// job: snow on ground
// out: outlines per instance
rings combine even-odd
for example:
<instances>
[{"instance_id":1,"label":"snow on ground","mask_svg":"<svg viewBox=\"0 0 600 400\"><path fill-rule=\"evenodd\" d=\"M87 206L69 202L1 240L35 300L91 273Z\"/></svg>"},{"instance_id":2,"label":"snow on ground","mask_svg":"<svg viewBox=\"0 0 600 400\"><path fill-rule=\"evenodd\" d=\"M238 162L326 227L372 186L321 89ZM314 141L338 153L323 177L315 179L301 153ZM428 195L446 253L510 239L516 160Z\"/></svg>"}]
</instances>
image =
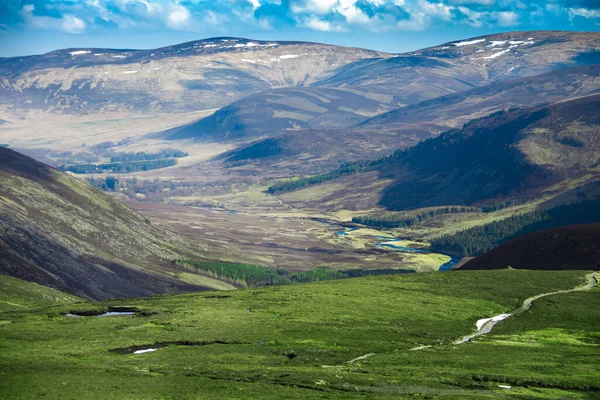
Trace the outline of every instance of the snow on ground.
<instances>
[{"instance_id":1,"label":"snow on ground","mask_svg":"<svg viewBox=\"0 0 600 400\"><path fill-rule=\"evenodd\" d=\"M123 74L135 74L139 72L137 70L133 70L131 71L124 71Z\"/></svg>"},{"instance_id":2,"label":"snow on ground","mask_svg":"<svg viewBox=\"0 0 600 400\"><path fill-rule=\"evenodd\" d=\"M511 68L506 72L509 73L510 73L514 70L520 66L520 64L516 66Z\"/></svg>"},{"instance_id":3,"label":"snow on ground","mask_svg":"<svg viewBox=\"0 0 600 400\"><path fill-rule=\"evenodd\" d=\"M484 42L487 40L485 39L476 39L478 40L466 41L455 43L454 42L454 46L459 47L472 45Z\"/></svg>"},{"instance_id":4,"label":"snow on ground","mask_svg":"<svg viewBox=\"0 0 600 400\"><path fill-rule=\"evenodd\" d=\"M114 55L111 57L116 58L126 58L126 56L122 55Z\"/></svg>"},{"instance_id":5,"label":"snow on ground","mask_svg":"<svg viewBox=\"0 0 600 400\"><path fill-rule=\"evenodd\" d=\"M489 56L484 57L481 59L494 59L503 55L511 51L509 50L511 49L507 49L493 54Z\"/></svg>"},{"instance_id":6,"label":"snow on ground","mask_svg":"<svg viewBox=\"0 0 600 400\"><path fill-rule=\"evenodd\" d=\"M283 55L278 57L280 58L278 59L292 59L300 57L297 55Z\"/></svg>"},{"instance_id":7,"label":"snow on ground","mask_svg":"<svg viewBox=\"0 0 600 400\"><path fill-rule=\"evenodd\" d=\"M82 55L91 53L91 51L87 50L78 50L80 51L76 51L70 52L70 55L73 56Z\"/></svg>"},{"instance_id":8,"label":"snow on ground","mask_svg":"<svg viewBox=\"0 0 600 400\"><path fill-rule=\"evenodd\" d=\"M504 41L492 41L490 45L486 46L489 47L502 46L506 44L506 40L502 40Z\"/></svg>"}]
</instances>

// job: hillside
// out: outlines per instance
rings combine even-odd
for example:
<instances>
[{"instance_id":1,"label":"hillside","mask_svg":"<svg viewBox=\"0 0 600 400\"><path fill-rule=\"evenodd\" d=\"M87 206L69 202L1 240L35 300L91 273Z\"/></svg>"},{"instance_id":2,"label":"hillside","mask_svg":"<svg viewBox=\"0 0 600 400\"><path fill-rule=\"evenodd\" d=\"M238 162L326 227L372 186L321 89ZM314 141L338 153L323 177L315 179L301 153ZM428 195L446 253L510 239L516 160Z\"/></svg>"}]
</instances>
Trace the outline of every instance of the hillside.
<instances>
[{"instance_id":1,"label":"hillside","mask_svg":"<svg viewBox=\"0 0 600 400\"><path fill-rule=\"evenodd\" d=\"M466 270L478 270L503 269L509 266L514 269L545 270L597 270L600 265L600 224L588 224L586 225L574 225L535 232L530 234L519 237L492 250L466 263L459 269Z\"/></svg>"},{"instance_id":2,"label":"hillside","mask_svg":"<svg viewBox=\"0 0 600 400\"><path fill-rule=\"evenodd\" d=\"M513 107L530 107L597 93L600 89L599 68L593 63L600 51L600 36L594 33L542 32L516 32L488 36L449 43L407 54L361 59L338 68L327 78L297 87L266 90L240 99L197 121L167 130L152 136L175 140L192 138L202 143L243 141L284 136L296 143L286 156L287 163L301 168L304 159L318 160L322 166L334 160L355 160L353 149L363 150L363 158L413 145L449 129L459 127L470 120ZM325 151L313 139L319 136L330 136L340 141L340 151L330 151L323 140ZM269 169L281 160L268 160Z\"/></svg>"},{"instance_id":3,"label":"hillside","mask_svg":"<svg viewBox=\"0 0 600 400\"><path fill-rule=\"evenodd\" d=\"M425 101L378 115L359 124L355 129L375 133L385 132L406 135L420 131L420 137L424 139L447 129L459 127L472 119L486 116L497 111L520 107L530 107L584 96L600 92L600 65L567 68L530 77L522 78L499 82L465 91Z\"/></svg>"},{"instance_id":4,"label":"hillside","mask_svg":"<svg viewBox=\"0 0 600 400\"><path fill-rule=\"evenodd\" d=\"M22 311L29 308L42 308L70 304L83 300L74 296L43 286L8 276L0 275L0 312L11 311Z\"/></svg>"},{"instance_id":5,"label":"hillside","mask_svg":"<svg viewBox=\"0 0 600 400\"><path fill-rule=\"evenodd\" d=\"M197 277L171 265L171 261L184 255L197 255L189 246L170 232L153 225L151 221L113 200L109 196L66 174L6 148L0 148L0 274L13 276L27 281L34 282L85 298L102 299L117 297L148 296L153 294L200 290L202 285L214 287L208 278Z\"/></svg>"},{"instance_id":6,"label":"hillside","mask_svg":"<svg viewBox=\"0 0 600 400\"><path fill-rule=\"evenodd\" d=\"M377 205L393 210L400 210L443 205L474 205L510 198L537 197L552 186L556 191L572 188L574 180L584 178L591 182L599 172L600 145L598 141L600 94L551 105L501 112L468 123L462 129L451 131L382 160L352 176L343 176L331 185L332 190L321 189L322 196L316 197L308 194L310 188L283 198L291 204L302 205L294 202L294 198L310 198L311 205L335 203L338 208L351 207L358 202L363 209ZM372 186L373 179L380 183L375 193ZM357 198L369 199L367 204ZM365 186L365 176L370 183Z\"/></svg>"},{"instance_id":7,"label":"hillside","mask_svg":"<svg viewBox=\"0 0 600 400\"><path fill-rule=\"evenodd\" d=\"M3 373L0 397L16 400L38 398L75 399L189 399L193 398L272 399L394 399L415 398L458 399L593 399L600 388L597 339L600 326L600 309L596 307L599 291L590 284L590 275L581 271L458 271L447 273L418 274L363 278L218 293L201 293L61 306L43 309L0 313L0 369ZM515 311L528 297L577 287L581 290L535 300L532 308L497 324L489 334L474 338L470 343L456 343L459 339L476 331L479 321ZM65 313L97 312L113 306L139 310L137 315L70 318Z\"/></svg>"},{"instance_id":8,"label":"hillside","mask_svg":"<svg viewBox=\"0 0 600 400\"><path fill-rule=\"evenodd\" d=\"M311 43L248 40L241 38L210 38L152 50L128 50L81 48L60 50L41 55L0 59L0 99L4 106L0 111L18 115L26 110L42 110L60 113L126 111L180 112L218 108L249 95L276 88L305 87L324 87L341 89L380 102L399 107L501 81L536 75L568 67L595 64L600 50L600 35L592 33L538 31L504 33L450 43L410 53L395 55L367 50Z\"/></svg>"},{"instance_id":9,"label":"hillside","mask_svg":"<svg viewBox=\"0 0 600 400\"><path fill-rule=\"evenodd\" d=\"M371 116L377 115L391 109L390 105L347 90L323 88L290 88L270 90L241 99L219 110L210 116L188 125L165 132L167 139L196 138L201 141L227 141L258 137L279 135L287 131L296 131L310 129L321 129L344 128L358 123Z\"/></svg>"},{"instance_id":10,"label":"hillside","mask_svg":"<svg viewBox=\"0 0 600 400\"><path fill-rule=\"evenodd\" d=\"M600 94L548 106L502 113L468 123L463 129L423 143L401 156L398 164L383 168L382 174L397 173L396 183L387 188L382 197L381 204L391 208L404 208L416 203L424 205L459 204L469 204L510 197L537 196L539 192L559 183L599 172L600 143L598 139L600 124Z\"/></svg>"},{"instance_id":11,"label":"hillside","mask_svg":"<svg viewBox=\"0 0 600 400\"><path fill-rule=\"evenodd\" d=\"M0 59L0 101L9 112L16 113L32 109L39 109L56 113L97 113L111 111L126 111L181 112L222 107L245 96L273 88L309 85L332 74L340 66L362 59L376 57L390 57L384 54L372 51L311 43L262 41L226 37L200 40L152 50L128 50L81 48L61 50L42 55Z\"/></svg>"}]
</instances>

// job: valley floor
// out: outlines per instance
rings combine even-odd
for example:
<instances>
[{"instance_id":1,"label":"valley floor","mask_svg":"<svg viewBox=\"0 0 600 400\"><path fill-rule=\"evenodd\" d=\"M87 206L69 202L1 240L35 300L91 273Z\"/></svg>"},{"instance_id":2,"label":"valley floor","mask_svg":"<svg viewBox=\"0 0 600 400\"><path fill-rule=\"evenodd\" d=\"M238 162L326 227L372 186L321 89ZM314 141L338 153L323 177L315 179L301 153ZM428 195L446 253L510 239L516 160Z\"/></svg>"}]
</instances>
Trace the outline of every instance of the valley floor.
<instances>
[{"instance_id":1,"label":"valley floor","mask_svg":"<svg viewBox=\"0 0 600 400\"><path fill-rule=\"evenodd\" d=\"M95 303L82 302L28 309L17 308L0 313L0 397L14 399L46 398L58 399L343 398L437 398L450 399L509 398L522 399L598 398L600 376L600 311L590 305L598 303L599 288L536 299L531 309L497 324L491 333L464 344L454 344L457 339L476 330L475 322L519 308L525 299L543 293L574 288L585 282L586 271L555 272L503 270L499 271L462 271L363 278L217 293L200 293ZM137 315L71 318L63 315L68 312L99 311L118 306L136 307Z\"/></svg>"}]
</instances>

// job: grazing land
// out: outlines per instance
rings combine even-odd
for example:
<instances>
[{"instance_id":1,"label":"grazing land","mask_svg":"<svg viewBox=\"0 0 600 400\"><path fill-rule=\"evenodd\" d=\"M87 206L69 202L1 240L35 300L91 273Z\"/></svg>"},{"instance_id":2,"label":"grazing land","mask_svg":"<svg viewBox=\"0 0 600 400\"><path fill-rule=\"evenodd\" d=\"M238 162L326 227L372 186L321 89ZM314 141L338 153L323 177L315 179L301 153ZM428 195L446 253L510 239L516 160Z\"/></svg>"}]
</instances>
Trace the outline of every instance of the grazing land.
<instances>
[{"instance_id":1,"label":"grazing land","mask_svg":"<svg viewBox=\"0 0 600 400\"><path fill-rule=\"evenodd\" d=\"M518 398L543 399L577 398L592 399L599 392L600 370L596 361L600 355L600 317L597 307L590 307L600 294L598 289L556 295L536 300L532 309L497 324L491 333L464 344L453 344L457 339L474 331L476 321L518 308L526 297L580 286L588 272L574 271L553 272L504 270L500 271L474 271L370 277L221 293L204 293L54 306L43 309L7 311L0 313L0 368L2 374L2 394L11 399L48 398L148 399L214 397L243 398L395 398L412 396L448 399ZM68 318L65 313L103 312L108 309L135 310L136 315Z\"/></svg>"}]
</instances>

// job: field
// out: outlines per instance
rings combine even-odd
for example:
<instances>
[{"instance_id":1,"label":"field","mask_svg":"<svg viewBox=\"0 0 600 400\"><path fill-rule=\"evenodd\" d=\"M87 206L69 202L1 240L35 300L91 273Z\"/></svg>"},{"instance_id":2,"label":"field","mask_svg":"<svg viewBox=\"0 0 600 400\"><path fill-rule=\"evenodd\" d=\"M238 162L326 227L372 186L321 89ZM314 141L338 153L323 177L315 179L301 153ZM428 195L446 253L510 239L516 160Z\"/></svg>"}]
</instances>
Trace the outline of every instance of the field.
<instances>
[{"instance_id":1,"label":"field","mask_svg":"<svg viewBox=\"0 0 600 400\"><path fill-rule=\"evenodd\" d=\"M598 308L588 306L597 302L600 290L562 294L538 300L531 310L498 324L492 333L465 344L453 344L457 339L475 330L475 321L515 309L528 296L581 285L585 272L543 272L504 270L371 277L230 292L193 294L55 306L43 309L7 311L0 313L0 394L2 398L97 399L300 398L401 398L408 397L453 399L506 398L593 398L599 392L600 320ZM118 307L137 307L138 316L68 318L62 313ZM132 352L152 348L158 350L141 354Z\"/></svg>"}]
</instances>

